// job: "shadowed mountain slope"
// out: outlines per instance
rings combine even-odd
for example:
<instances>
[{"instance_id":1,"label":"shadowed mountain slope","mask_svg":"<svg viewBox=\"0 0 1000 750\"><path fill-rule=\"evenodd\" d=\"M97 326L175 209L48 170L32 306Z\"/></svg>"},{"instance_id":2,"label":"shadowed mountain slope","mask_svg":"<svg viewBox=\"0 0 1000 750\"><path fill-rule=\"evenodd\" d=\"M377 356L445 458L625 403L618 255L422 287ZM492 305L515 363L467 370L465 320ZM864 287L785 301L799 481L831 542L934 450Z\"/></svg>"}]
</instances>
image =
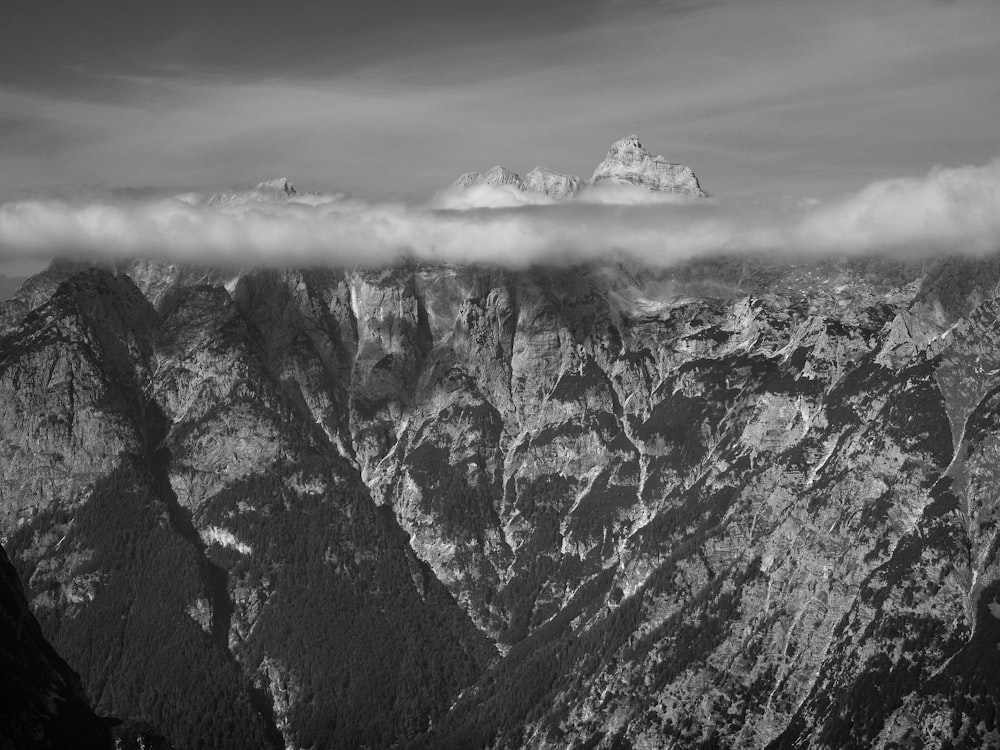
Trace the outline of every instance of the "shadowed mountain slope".
<instances>
[{"instance_id":1,"label":"shadowed mountain slope","mask_svg":"<svg viewBox=\"0 0 1000 750\"><path fill-rule=\"evenodd\" d=\"M7 750L75 747L84 750L107 750L112 747L110 723L95 715L83 693L79 676L69 668L45 639L37 621L31 613L19 580L4 551L0 548L0 673L0 748Z\"/></svg>"}]
</instances>

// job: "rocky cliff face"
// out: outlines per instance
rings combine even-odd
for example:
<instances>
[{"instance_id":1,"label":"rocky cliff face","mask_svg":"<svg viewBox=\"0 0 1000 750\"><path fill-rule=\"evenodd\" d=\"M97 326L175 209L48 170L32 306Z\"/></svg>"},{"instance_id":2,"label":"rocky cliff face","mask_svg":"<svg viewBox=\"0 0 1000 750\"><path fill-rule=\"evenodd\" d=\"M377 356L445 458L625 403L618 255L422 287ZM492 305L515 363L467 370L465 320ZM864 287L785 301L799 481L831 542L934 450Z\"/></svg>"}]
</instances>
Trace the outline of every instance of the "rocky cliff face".
<instances>
[{"instance_id":1,"label":"rocky cliff face","mask_svg":"<svg viewBox=\"0 0 1000 750\"><path fill-rule=\"evenodd\" d=\"M560 173L545 167L535 167L524 176L524 185L527 190L545 194L555 199L560 200L571 197L577 193L581 186L581 180L576 176Z\"/></svg>"},{"instance_id":2,"label":"rocky cliff face","mask_svg":"<svg viewBox=\"0 0 1000 750\"><path fill-rule=\"evenodd\" d=\"M500 165L495 165L484 173L472 172L466 173L457 178L454 184L456 187L465 188L480 185L488 185L496 187L508 185L523 191L526 187L518 174Z\"/></svg>"},{"instance_id":3,"label":"rocky cliff face","mask_svg":"<svg viewBox=\"0 0 1000 750\"><path fill-rule=\"evenodd\" d=\"M786 265L751 259L718 259L665 270L617 266L511 272L479 268L403 266L375 271L285 270L223 274L138 262L107 270L64 269L58 283L35 282L0 342L2 534L45 633L79 671L99 710L149 723L184 746L669 747L835 747L984 746L997 742L995 675L1000 628L996 521L998 264L992 260L908 264L874 259ZM626 143L619 159L649 165Z\"/></svg>"},{"instance_id":4,"label":"rocky cliff face","mask_svg":"<svg viewBox=\"0 0 1000 750\"><path fill-rule=\"evenodd\" d=\"M168 267L160 279L143 267L148 289L169 290L159 314L127 275L97 269L72 276L0 341L0 380L4 385L3 533L42 629L78 671L99 710L148 724L178 747L381 746L417 733L490 663L496 652L411 548L393 516L377 508L363 484L349 436L349 379L353 366L362 367L354 324L339 326L352 309L344 278L322 272L250 275L229 294L223 286L185 282Z\"/></svg>"},{"instance_id":5,"label":"rocky cliff face","mask_svg":"<svg viewBox=\"0 0 1000 750\"><path fill-rule=\"evenodd\" d=\"M653 156L642 146L637 136L631 135L614 143L608 153L607 157L599 164L591 178L591 182L596 185L603 183L622 184L634 184L653 191L674 193L692 197L706 197L692 169L683 165L669 162L659 155Z\"/></svg>"},{"instance_id":6,"label":"rocky cliff face","mask_svg":"<svg viewBox=\"0 0 1000 750\"><path fill-rule=\"evenodd\" d=\"M523 177L510 170L498 165L483 173L471 172L462 175L453 183L453 187L467 188L479 185L509 186L518 190L543 194L558 200L571 198L587 185L634 185L651 191L672 193L688 197L707 197L693 171L684 165L668 162L662 156L650 154L640 143L637 136L632 135L614 142L605 159L596 168L589 182L572 175L560 173L544 167L535 167Z\"/></svg>"}]
</instances>

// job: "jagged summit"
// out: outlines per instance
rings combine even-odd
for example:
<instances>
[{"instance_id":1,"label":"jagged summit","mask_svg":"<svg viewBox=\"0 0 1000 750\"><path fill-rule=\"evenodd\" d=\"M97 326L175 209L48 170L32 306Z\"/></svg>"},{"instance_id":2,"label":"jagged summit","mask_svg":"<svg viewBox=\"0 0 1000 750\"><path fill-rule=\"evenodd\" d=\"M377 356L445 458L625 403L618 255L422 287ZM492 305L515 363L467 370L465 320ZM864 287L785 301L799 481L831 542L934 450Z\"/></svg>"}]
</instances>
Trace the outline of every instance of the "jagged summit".
<instances>
[{"instance_id":1,"label":"jagged summit","mask_svg":"<svg viewBox=\"0 0 1000 750\"><path fill-rule=\"evenodd\" d=\"M256 186L255 190L273 190L285 193L287 196L298 193L295 188L287 178L281 177L264 181Z\"/></svg>"},{"instance_id":2,"label":"jagged summit","mask_svg":"<svg viewBox=\"0 0 1000 750\"><path fill-rule=\"evenodd\" d=\"M609 153L617 153L639 151L648 156L648 151L643 147L637 135L633 134L616 141L612 146Z\"/></svg>"},{"instance_id":3,"label":"jagged summit","mask_svg":"<svg viewBox=\"0 0 1000 750\"><path fill-rule=\"evenodd\" d=\"M706 197L692 169L684 165L670 162L660 155L653 156L641 143L638 137L633 134L619 140L612 145L606 157L598 166L591 179L591 183L596 185L606 181L615 184L635 184L654 191L670 192L697 197Z\"/></svg>"},{"instance_id":4,"label":"jagged summit","mask_svg":"<svg viewBox=\"0 0 1000 750\"><path fill-rule=\"evenodd\" d=\"M222 205L228 205L289 198L298 194L298 192L288 178L280 177L259 182L252 190L227 193L216 193L209 199L208 204L213 206Z\"/></svg>"},{"instance_id":5,"label":"jagged summit","mask_svg":"<svg viewBox=\"0 0 1000 750\"><path fill-rule=\"evenodd\" d=\"M598 166L589 182L576 176L557 172L546 167L536 167L522 177L515 172L498 165L485 172L469 172L462 175L453 183L453 187L466 188L484 184L494 186L511 185L521 190L542 193L556 199L572 197L584 186L604 183L637 185L652 191L674 193L694 197L707 197L693 171L687 166L667 161L663 156L650 154L636 135L632 134L613 143L605 159Z\"/></svg>"},{"instance_id":6,"label":"jagged summit","mask_svg":"<svg viewBox=\"0 0 1000 750\"><path fill-rule=\"evenodd\" d=\"M524 180L525 189L543 193L555 199L561 199L569 197L577 193L581 185L581 181L579 177L558 172L545 167L535 167L525 175Z\"/></svg>"},{"instance_id":7,"label":"jagged summit","mask_svg":"<svg viewBox=\"0 0 1000 750\"><path fill-rule=\"evenodd\" d=\"M524 190L525 186L518 174L500 165L496 165L485 172L469 172L462 175L455 181L454 186L465 188L483 184L493 186L512 185L518 189Z\"/></svg>"},{"instance_id":8,"label":"jagged summit","mask_svg":"<svg viewBox=\"0 0 1000 750\"><path fill-rule=\"evenodd\" d=\"M502 186L510 185L522 191L542 193L559 200L571 196L577 192L581 184L580 178L552 170L546 167L535 167L523 177L504 167L497 165L484 172L469 172L462 175L453 183L453 187L466 188L479 185Z\"/></svg>"}]
</instances>

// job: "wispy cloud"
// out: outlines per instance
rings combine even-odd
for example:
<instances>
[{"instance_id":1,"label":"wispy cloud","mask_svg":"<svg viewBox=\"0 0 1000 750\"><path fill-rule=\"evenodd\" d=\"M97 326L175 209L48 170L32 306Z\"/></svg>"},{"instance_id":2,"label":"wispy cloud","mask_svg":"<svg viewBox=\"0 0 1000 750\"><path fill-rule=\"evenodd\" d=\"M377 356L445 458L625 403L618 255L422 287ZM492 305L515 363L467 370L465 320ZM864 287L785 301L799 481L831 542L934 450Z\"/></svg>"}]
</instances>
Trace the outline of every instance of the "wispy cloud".
<instances>
[{"instance_id":1,"label":"wispy cloud","mask_svg":"<svg viewBox=\"0 0 1000 750\"><path fill-rule=\"evenodd\" d=\"M512 205L509 190L482 187L468 193L469 203L460 207L450 196L425 205L362 201L343 195L303 195L292 198L213 205L200 196L164 197L37 198L0 204L0 253L8 258L47 257L70 254L86 257L130 257L141 255L221 265L382 265L407 257L432 262L497 264L512 267L632 259L661 266L716 252L776 253L798 258L835 253L888 253L910 255L945 253L986 253L1000 250L1000 160L981 167L936 168L924 177L877 181L855 194L830 202L742 202L707 200L636 202L634 191L602 191L599 203L586 194L567 202Z\"/></svg>"}]
</instances>

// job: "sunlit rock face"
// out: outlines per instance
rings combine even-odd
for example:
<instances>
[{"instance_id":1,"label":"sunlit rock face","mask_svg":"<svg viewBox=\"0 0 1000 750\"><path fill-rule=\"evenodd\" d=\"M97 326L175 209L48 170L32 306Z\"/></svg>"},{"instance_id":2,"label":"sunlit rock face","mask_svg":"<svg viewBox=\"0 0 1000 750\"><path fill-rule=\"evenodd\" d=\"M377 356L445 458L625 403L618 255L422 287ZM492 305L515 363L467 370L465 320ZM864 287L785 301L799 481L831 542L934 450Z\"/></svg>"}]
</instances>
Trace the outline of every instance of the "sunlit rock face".
<instances>
[{"instance_id":1,"label":"sunlit rock face","mask_svg":"<svg viewBox=\"0 0 1000 750\"><path fill-rule=\"evenodd\" d=\"M466 173L457 178L454 184L455 187L464 188L480 185L487 185L495 187L502 186L511 186L520 190L524 190L525 186L518 174L499 165L497 165L482 173L476 172Z\"/></svg>"},{"instance_id":2,"label":"sunlit rock face","mask_svg":"<svg viewBox=\"0 0 1000 750\"><path fill-rule=\"evenodd\" d=\"M598 185L604 183L637 185L653 191L674 193L686 196L697 197L705 196L693 171L684 165L669 162L659 155L652 155L642 146L637 136L632 135L615 142L609 151L607 156L597 167L591 178L591 184Z\"/></svg>"},{"instance_id":3,"label":"sunlit rock face","mask_svg":"<svg viewBox=\"0 0 1000 750\"><path fill-rule=\"evenodd\" d=\"M495 187L509 186L521 191L543 194L558 200L571 197L577 193L581 186L581 180L576 176L560 173L545 167L535 167L522 177L516 173L498 165L484 172L471 172L461 175L452 185L456 188L468 188L483 185Z\"/></svg>"},{"instance_id":4,"label":"sunlit rock face","mask_svg":"<svg viewBox=\"0 0 1000 750\"><path fill-rule=\"evenodd\" d=\"M485 172L468 172L456 179L451 187L461 189L485 185L496 187L509 187L521 191L545 195L556 200L562 200L576 196L582 188L592 185L618 185L635 186L654 192L677 194L686 197L707 197L693 171L684 165L668 162L662 156L650 154L641 144L637 136L632 135L615 142L602 162L598 165L589 181L540 166L534 168L522 177L515 172L498 165Z\"/></svg>"},{"instance_id":5,"label":"sunlit rock face","mask_svg":"<svg viewBox=\"0 0 1000 750\"><path fill-rule=\"evenodd\" d=\"M875 259L788 264L749 258L718 258L664 270L620 265L520 271L418 264L363 271L300 269L217 272L139 262L106 270L55 269L33 282L0 341L0 486L4 539L43 630L76 668L101 711L146 720L177 742L222 724L244 728L219 747L813 747L988 746L996 743L1000 568L997 556L1000 352L999 265L993 260L908 263ZM668 179L638 144L625 138L608 158L638 179ZM168 653L181 654L197 685L159 668ZM185 709L185 690L208 709Z\"/></svg>"},{"instance_id":6,"label":"sunlit rock face","mask_svg":"<svg viewBox=\"0 0 1000 750\"><path fill-rule=\"evenodd\" d=\"M571 197L577 193L581 186L581 180L576 176L560 173L545 167L535 167L524 176L523 183L526 190L542 193L558 200Z\"/></svg>"}]
</instances>

